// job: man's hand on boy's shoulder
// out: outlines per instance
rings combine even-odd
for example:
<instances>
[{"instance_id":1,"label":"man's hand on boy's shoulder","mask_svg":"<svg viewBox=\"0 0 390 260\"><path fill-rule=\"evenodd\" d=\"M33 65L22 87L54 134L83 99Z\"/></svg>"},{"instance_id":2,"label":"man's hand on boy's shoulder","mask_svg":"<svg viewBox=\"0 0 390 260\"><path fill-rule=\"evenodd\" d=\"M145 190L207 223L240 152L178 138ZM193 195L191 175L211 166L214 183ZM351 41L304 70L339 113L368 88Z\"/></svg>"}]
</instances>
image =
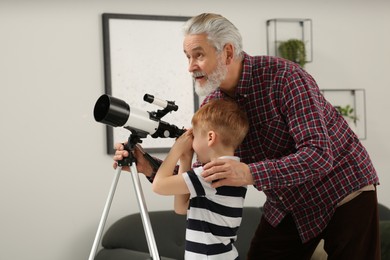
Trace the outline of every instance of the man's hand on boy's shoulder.
<instances>
[{"instance_id":1,"label":"man's hand on boy's shoulder","mask_svg":"<svg viewBox=\"0 0 390 260\"><path fill-rule=\"evenodd\" d=\"M235 160L229 159L218 159L210 162L203 166L204 170L202 174L206 181L212 182L212 187L215 188L222 186L243 186L250 185L254 184L253 178L250 172L248 165L244 163Z\"/></svg>"}]
</instances>

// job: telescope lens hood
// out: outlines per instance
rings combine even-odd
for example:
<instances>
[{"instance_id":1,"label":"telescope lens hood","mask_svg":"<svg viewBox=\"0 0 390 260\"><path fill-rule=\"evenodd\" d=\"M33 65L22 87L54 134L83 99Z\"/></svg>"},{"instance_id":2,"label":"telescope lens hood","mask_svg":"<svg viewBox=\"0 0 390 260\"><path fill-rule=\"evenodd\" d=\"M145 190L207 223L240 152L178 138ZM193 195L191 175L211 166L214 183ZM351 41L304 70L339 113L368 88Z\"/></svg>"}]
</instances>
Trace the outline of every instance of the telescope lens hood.
<instances>
[{"instance_id":1,"label":"telescope lens hood","mask_svg":"<svg viewBox=\"0 0 390 260\"><path fill-rule=\"evenodd\" d=\"M122 100L112 97L108 95L104 94L97 101L94 108L94 117L96 121L115 127L122 126L126 123L129 117L130 113L130 108L128 104Z\"/></svg>"}]
</instances>

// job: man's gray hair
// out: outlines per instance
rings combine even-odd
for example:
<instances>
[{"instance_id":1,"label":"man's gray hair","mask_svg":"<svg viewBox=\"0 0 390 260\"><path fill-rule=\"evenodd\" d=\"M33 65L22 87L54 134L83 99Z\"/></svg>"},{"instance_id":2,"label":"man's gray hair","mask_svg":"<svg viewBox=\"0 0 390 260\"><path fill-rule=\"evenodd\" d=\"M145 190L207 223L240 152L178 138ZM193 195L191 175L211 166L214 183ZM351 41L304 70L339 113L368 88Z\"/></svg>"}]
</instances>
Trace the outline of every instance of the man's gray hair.
<instances>
[{"instance_id":1,"label":"man's gray hair","mask_svg":"<svg viewBox=\"0 0 390 260\"><path fill-rule=\"evenodd\" d=\"M234 47L234 59L242 59L243 55L242 38L240 33L236 27L228 20L222 16L218 14L204 13L197 16L193 17L186 22L183 28L184 35L203 34L207 34L208 39L211 44L216 48L217 52L221 52L227 43L231 43Z\"/></svg>"}]
</instances>

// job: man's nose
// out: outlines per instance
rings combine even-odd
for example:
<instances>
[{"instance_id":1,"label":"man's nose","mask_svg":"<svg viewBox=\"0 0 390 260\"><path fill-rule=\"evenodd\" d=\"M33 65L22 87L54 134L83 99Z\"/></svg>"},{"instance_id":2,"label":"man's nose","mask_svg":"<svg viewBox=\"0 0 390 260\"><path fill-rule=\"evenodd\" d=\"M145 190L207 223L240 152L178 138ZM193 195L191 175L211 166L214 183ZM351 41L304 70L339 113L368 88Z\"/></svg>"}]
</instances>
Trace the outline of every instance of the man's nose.
<instances>
[{"instance_id":1,"label":"man's nose","mask_svg":"<svg viewBox=\"0 0 390 260\"><path fill-rule=\"evenodd\" d=\"M196 61L195 61L192 59L189 60L188 71L192 73L193 72L198 69L198 65L197 65Z\"/></svg>"}]
</instances>

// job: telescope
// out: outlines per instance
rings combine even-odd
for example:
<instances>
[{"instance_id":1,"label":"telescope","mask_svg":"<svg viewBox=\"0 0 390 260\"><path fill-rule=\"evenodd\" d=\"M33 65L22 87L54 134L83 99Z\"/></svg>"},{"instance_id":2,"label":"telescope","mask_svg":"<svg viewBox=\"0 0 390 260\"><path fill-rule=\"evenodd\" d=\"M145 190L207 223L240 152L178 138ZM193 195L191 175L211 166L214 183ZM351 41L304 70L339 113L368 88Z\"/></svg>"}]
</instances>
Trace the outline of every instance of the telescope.
<instances>
[{"instance_id":1,"label":"telescope","mask_svg":"<svg viewBox=\"0 0 390 260\"><path fill-rule=\"evenodd\" d=\"M98 98L94 108L94 117L96 121L102 123L115 127L123 127L135 133L144 138L149 134L152 138L176 138L182 135L185 131L184 129L180 129L175 125L162 121L161 118L171 111L177 111L178 107L174 101L168 101L156 98L152 95L148 94L144 94L144 101L157 105L164 109L150 112L135 108L131 108L125 101L105 94L104 94Z\"/></svg>"},{"instance_id":2,"label":"telescope","mask_svg":"<svg viewBox=\"0 0 390 260\"><path fill-rule=\"evenodd\" d=\"M150 221L141 187L136 164L137 161L133 152L137 144L142 142L141 138L146 138L148 134L155 138L161 137L165 138L169 137L174 138L181 136L185 131L172 124L162 121L161 118L171 111L179 110L174 101L168 101L159 99L149 94L144 94L144 101L157 105L164 109L153 112L144 111L136 108L132 108L123 100L104 94L98 98L94 108L94 116L95 120L113 127L123 127L131 131L127 143L123 144L125 150L129 151L129 155L118 162L117 172L115 176L105 205L92 248L88 259L93 260L95 257L112 201L122 168L124 166L128 166L130 170L139 206L150 253L153 259L160 260ZM144 151L142 147L138 146L145 159L149 161L152 167L156 172L161 163Z\"/></svg>"}]
</instances>

